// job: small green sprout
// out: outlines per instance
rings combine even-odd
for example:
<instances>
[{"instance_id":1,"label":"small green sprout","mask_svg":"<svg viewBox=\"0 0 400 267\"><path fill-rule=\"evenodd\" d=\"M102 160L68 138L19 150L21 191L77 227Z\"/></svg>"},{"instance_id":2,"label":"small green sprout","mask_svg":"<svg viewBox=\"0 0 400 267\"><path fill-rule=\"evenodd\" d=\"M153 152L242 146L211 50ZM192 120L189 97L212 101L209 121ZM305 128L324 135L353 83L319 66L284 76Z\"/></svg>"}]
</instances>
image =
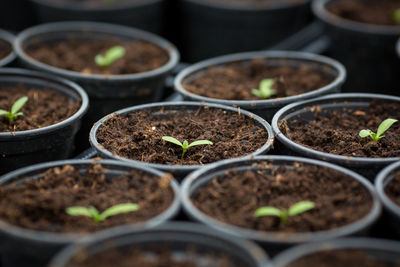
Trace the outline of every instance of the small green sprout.
<instances>
[{"instance_id":1,"label":"small green sprout","mask_svg":"<svg viewBox=\"0 0 400 267\"><path fill-rule=\"evenodd\" d=\"M24 96L15 101L11 108L11 111L7 111L2 109L0 109L0 116L4 116L8 118L10 122L13 122L16 117L21 116L24 114L21 112L19 112L24 105L28 100L28 96Z\"/></svg>"},{"instance_id":2,"label":"small green sprout","mask_svg":"<svg viewBox=\"0 0 400 267\"><path fill-rule=\"evenodd\" d=\"M280 218L281 224L284 224L287 220L289 216L295 216L310 210L315 207L315 203L308 201L301 201L291 206L288 210L284 209L281 210L277 208L269 206L259 208L254 212L254 216L256 217L269 216L275 216Z\"/></svg>"},{"instance_id":3,"label":"small green sprout","mask_svg":"<svg viewBox=\"0 0 400 267\"><path fill-rule=\"evenodd\" d=\"M264 79L260 82L259 87L259 89L252 89L251 93L254 95L263 99L265 99L269 98L277 93L276 90L272 89L273 86L275 82L274 79Z\"/></svg>"},{"instance_id":4,"label":"small green sprout","mask_svg":"<svg viewBox=\"0 0 400 267\"><path fill-rule=\"evenodd\" d=\"M189 144L187 140L183 140L185 141L182 143L180 141L173 137L167 136L163 136L162 139L163 140L174 144L182 147L183 151L182 154L181 159L183 159L185 153L188 149L189 148L193 146L204 145L212 145L214 144L210 141L208 140L198 140L193 142Z\"/></svg>"},{"instance_id":5,"label":"small green sprout","mask_svg":"<svg viewBox=\"0 0 400 267\"><path fill-rule=\"evenodd\" d=\"M110 65L116 61L117 60L123 57L126 53L126 51L124 47L120 46L116 45L118 46L114 46L107 50L104 56L100 54L96 55L95 59L95 63L100 66L102 67L106 67Z\"/></svg>"},{"instance_id":6,"label":"small green sprout","mask_svg":"<svg viewBox=\"0 0 400 267\"><path fill-rule=\"evenodd\" d=\"M398 9L395 9L392 16L394 21L398 24L400 24L400 8L396 8Z\"/></svg>"},{"instance_id":7,"label":"small green sprout","mask_svg":"<svg viewBox=\"0 0 400 267\"><path fill-rule=\"evenodd\" d=\"M377 133L375 133L368 129L366 130L362 130L359 132L359 136L363 138L370 136L374 142L378 142L378 141L385 136L381 135L386 132L394 123L398 121L398 120L388 118L381 123L378 128Z\"/></svg>"},{"instance_id":8,"label":"small green sprout","mask_svg":"<svg viewBox=\"0 0 400 267\"><path fill-rule=\"evenodd\" d=\"M67 208L66 211L69 215L74 216L85 216L90 217L96 222L102 222L108 217L123 213L131 212L136 211L140 208L138 204L129 203L125 203L123 204L118 204L111 207L107 209L103 212L100 214L98 210L93 206L85 207L79 206L75 206Z\"/></svg>"}]
</instances>

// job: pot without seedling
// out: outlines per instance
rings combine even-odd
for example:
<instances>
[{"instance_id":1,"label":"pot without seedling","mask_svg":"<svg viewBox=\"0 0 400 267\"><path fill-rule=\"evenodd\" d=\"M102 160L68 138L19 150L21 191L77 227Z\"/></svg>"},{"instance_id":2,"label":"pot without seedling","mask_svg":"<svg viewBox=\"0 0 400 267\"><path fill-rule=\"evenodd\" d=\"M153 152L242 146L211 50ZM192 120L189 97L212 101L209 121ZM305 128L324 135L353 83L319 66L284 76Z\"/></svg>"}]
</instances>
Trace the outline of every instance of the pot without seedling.
<instances>
[{"instance_id":1,"label":"pot without seedling","mask_svg":"<svg viewBox=\"0 0 400 267\"><path fill-rule=\"evenodd\" d=\"M189 217L219 231L246 239L254 240L261 244L269 254L274 254L290 246L302 243L326 240L338 237L359 234L365 234L373 223L378 219L381 209L381 205L372 185L366 179L351 171L329 163L304 158L283 156L260 156L253 159L245 159L220 162L198 170L187 176L183 182L181 189L181 197L184 210ZM281 215L286 210L286 219ZM303 207L308 202L308 209ZM278 215L276 210L281 211Z\"/></svg>"},{"instance_id":2,"label":"pot without seedling","mask_svg":"<svg viewBox=\"0 0 400 267\"><path fill-rule=\"evenodd\" d=\"M276 111L287 104L331 93L340 92L340 88L346 78L346 71L340 63L329 58L309 53L282 51L268 51L266 52L249 52L213 58L193 65L180 72L175 80L175 89L183 96L185 100L215 103L239 107L255 113L269 121L271 120ZM253 90L259 87L264 80L272 80L274 93L263 100L262 96L254 95Z\"/></svg>"},{"instance_id":3,"label":"pot without seedling","mask_svg":"<svg viewBox=\"0 0 400 267\"><path fill-rule=\"evenodd\" d=\"M178 178L183 178L186 174L212 162L228 158L241 157L250 157L266 153L271 148L274 138L269 125L265 120L247 111L222 105L216 104L189 102L173 102L169 103L156 103L132 107L118 111L103 118L94 125L90 134L90 142L100 156L128 162L134 162L142 166L155 168L172 174ZM201 144L191 147L184 153L181 145L165 140L165 137L171 137L182 143L186 140L188 145L196 141L208 141L214 144Z\"/></svg>"},{"instance_id":4,"label":"pot without seedling","mask_svg":"<svg viewBox=\"0 0 400 267\"><path fill-rule=\"evenodd\" d=\"M368 136L363 139L360 135L361 130L369 130L376 133L379 125L388 118L399 120L400 116L400 98L392 96L373 94L334 94L314 99L288 105L277 112L272 121L272 126L279 142L278 147L283 153L306 156L342 165L356 171L372 181L380 170L391 163L400 160L400 149L398 136L400 123L395 123L382 135L386 136L377 142Z\"/></svg>"},{"instance_id":5,"label":"pot without seedling","mask_svg":"<svg viewBox=\"0 0 400 267\"><path fill-rule=\"evenodd\" d=\"M0 67L3 67L10 64L15 60L16 56L13 50L13 44L15 36L12 34L6 31L0 29Z\"/></svg>"},{"instance_id":6,"label":"pot without seedling","mask_svg":"<svg viewBox=\"0 0 400 267\"><path fill-rule=\"evenodd\" d=\"M88 161L68 160L35 165L12 172L0 178L0 184L3 193L0 199L0 203L3 207L1 213L0 228L2 255L2 266L43 266L63 247L93 233L117 228L122 225L129 225L129 229L134 229L138 231L155 226L173 217L179 211L178 184L170 176L155 170L121 162L102 160L98 161L92 160ZM88 208L93 209L91 206L103 211L99 222L87 215L78 216L76 209ZM107 209L115 207L119 205L119 211L104 218ZM121 205L137 205L134 209L121 211ZM35 216L42 216L39 222ZM70 210L75 208L75 213Z\"/></svg>"},{"instance_id":7,"label":"pot without seedling","mask_svg":"<svg viewBox=\"0 0 400 267\"><path fill-rule=\"evenodd\" d=\"M88 109L88 98L85 92L75 83L56 77L50 75L22 69L2 68L0 71L0 90L3 88L1 109L9 109L16 99L7 101L15 97L8 92L13 92L21 97L26 95L30 95L30 97L21 110L25 114L18 117L12 122L7 119L6 116L0 116L0 124L2 128L0 134L0 148L1 160L0 173L4 173L25 166L41 162L60 159L64 159L70 156L73 150L74 137L79 129L82 117ZM59 103L53 101L60 101L64 101Z\"/></svg>"},{"instance_id":8,"label":"pot without seedling","mask_svg":"<svg viewBox=\"0 0 400 267\"><path fill-rule=\"evenodd\" d=\"M318 242L306 244L289 249L276 256L273 261L273 266L280 267L291 267L314 266L322 265L327 267L348 266L398 266L398 256L400 252L400 243L395 241L367 238L343 238L341 239L336 239L324 242Z\"/></svg>"},{"instance_id":9,"label":"pot without seedling","mask_svg":"<svg viewBox=\"0 0 400 267\"><path fill-rule=\"evenodd\" d=\"M128 27L92 22L61 22L41 25L30 28L20 33L15 41L15 49L20 61L26 66L63 77L75 81L83 87L90 97L91 104L79 137L80 142L76 145L83 150L89 146L87 137L92 124L103 116L121 108L144 103L153 102L161 99L165 80L167 76L179 61L179 53L171 43L155 35ZM125 49L122 56L113 58L108 65L98 65L96 56L107 56L108 51L116 46L121 46ZM64 58L66 53L72 61Z\"/></svg>"}]
</instances>

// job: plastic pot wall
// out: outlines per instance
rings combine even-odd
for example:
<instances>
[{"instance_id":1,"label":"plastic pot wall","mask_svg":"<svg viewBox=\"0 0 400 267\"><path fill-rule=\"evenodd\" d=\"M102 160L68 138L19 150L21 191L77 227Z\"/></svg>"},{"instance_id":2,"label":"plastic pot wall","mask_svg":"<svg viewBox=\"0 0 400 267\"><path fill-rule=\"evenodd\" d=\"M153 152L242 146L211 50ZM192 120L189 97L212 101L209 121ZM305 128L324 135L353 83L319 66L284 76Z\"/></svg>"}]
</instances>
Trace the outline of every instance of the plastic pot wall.
<instances>
[{"instance_id":1,"label":"plastic pot wall","mask_svg":"<svg viewBox=\"0 0 400 267\"><path fill-rule=\"evenodd\" d=\"M15 37L15 36L7 31L0 29L0 40L2 40L8 42L11 46L11 52L5 57L0 59L0 67L3 67L9 65L15 60L16 56L13 50L13 44Z\"/></svg>"}]
</instances>

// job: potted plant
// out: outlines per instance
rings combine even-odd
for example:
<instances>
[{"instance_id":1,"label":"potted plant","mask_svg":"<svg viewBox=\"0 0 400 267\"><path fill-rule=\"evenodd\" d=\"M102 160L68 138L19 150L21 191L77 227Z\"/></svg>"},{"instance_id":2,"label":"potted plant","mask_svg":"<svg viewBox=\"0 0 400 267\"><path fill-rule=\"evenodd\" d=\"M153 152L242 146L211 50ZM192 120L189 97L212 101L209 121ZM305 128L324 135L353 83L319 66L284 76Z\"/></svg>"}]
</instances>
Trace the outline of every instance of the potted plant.
<instances>
[{"instance_id":1,"label":"potted plant","mask_svg":"<svg viewBox=\"0 0 400 267\"><path fill-rule=\"evenodd\" d=\"M180 0L178 3L180 23L179 22L180 40L183 57L185 61L194 62L208 58L231 53L264 49L269 46L274 44L289 36L297 31L307 23L309 14L309 0L304 0L294 1L290 0L278 1L238 1L234 0L230 1L220 0Z\"/></svg>"},{"instance_id":2,"label":"potted plant","mask_svg":"<svg viewBox=\"0 0 400 267\"><path fill-rule=\"evenodd\" d=\"M342 0L314 0L312 4L313 13L318 18L326 25L326 30L331 38L331 44L326 54L338 60L344 64L349 73L348 80L343 88L344 92L368 92L395 95L400 95L396 85L400 82L397 71L400 67L400 63L396 55L395 48L395 44L400 34L400 24L395 17L395 11L399 6L397 0L390 0L386 1L374 0L367 1L359 0L350 1ZM380 66L380 62L385 62L384 66Z\"/></svg>"},{"instance_id":3,"label":"potted plant","mask_svg":"<svg viewBox=\"0 0 400 267\"><path fill-rule=\"evenodd\" d=\"M0 29L0 67L3 67L13 62L16 57L15 53L13 51L13 43L15 36L10 33L6 31Z\"/></svg>"},{"instance_id":4,"label":"potted plant","mask_svg":"<svg viewBox=\"0 0 400 267\"><path fill-rule=\"evenodd\" d=\"M119 266L208 266L220 267L227 266L236 267L240 266L257 267L265 267L270 262L262 249L252 242L229 237L217 233L211 229L198 224L183 222L175 222L166 224L144 231L137 231L127 228L123 228L94 236L64 250L57 255L51 262L50 267L85 266L108 266L117 262Z\"/></svg>"},{"instance_id":5,"label":"potted plant","mask_svg":"<svg viewBox=\"0 0 400 267\"><path fill-rule=\"evenodd\" d=\"M286 153L297 154L339 164L358 172L369 179L373 180L380 169L393 162L398 161L400 154L399 133L400 123L385 124L386 119L400 120L400 97L372 94L335 94L331 95L288 105L277 112L272 121L272 126L281 146L281 151L286 147ZM379 126L384 124L389 127L384 129ZM374 133L380 135L374 137Z\"/></svg>"},{"instance_id":6,"label":"potted plant","mask_svg":"<svg viewBox=\"0 0 400 267\"><path fill-rule=\"evenodd\" d=\"M0 229L3 266L44 266L54 254L64 246L90 234L123 225L127 225L131 228L143 229L154 226L173 217L179 210L178 185L171 176L149 168L144 169L136 165L113 161L93 160L82 161L76 160L70 160L46 163L23 168L1 177L0 182Z\"/></svg>"},{"instance_id":7,"label":"potted plant","mask_svg":"<svg viewBox=\"0 0 400 267\"><path fill-rule=\"evenodd\" d=\"M138 104L156 101L161 99L165 80L167 76L177 64L179 59L179 53L171 43L155 35L128 27L90 22L63 22L40 25L30 28L20 33L17 37L15 44L15 50L20 60L25 66L56 75L75 81L85 89L92 101L82 129L78 146L85 148L89 146L87 139L91 125L103 116L121 108Z\"/></svg>"},{"instance_id":8,"label":"potted plant","mask_svg":"<svg viewBox=\"0 0 400 267\"><path fill-rule=\"evenodd\" d=\"M222 104L240 107L255 113L270 121L277 110L287 104L329 93L339 92L346 76L346 70L339 62L325 57L307 53L283 51L264 51L262 52L249 52L213 58L190 66L179 73L175 80L175 88L186 100L199 101Z\"/></svg>"},{"instance_id":9,"label":"potted plant","mask_svg":"<svg viewBox=\"0 0 400 267\"><path fill-rule=\"evenodd\" d=\"M74 83L57 77L28 70L8 68L0 68L0 147L1 161L0 174L25 166L46 161L66 158L70 156L73 149L74 138L80 126L80 122L88 107L88 97L81 87Z\"/></svg>"},{"instance_id":10,"label":"potted plant","mask_svg":"<svg viewBox=\"0 0 400 267\"><path fill-rule=\"evenodd\" d=\"M69 21L96 21L120 24L134 27L160 34L163 28L163 22L166 1L162 0L133 0L87 0L83 1L69 0L29 0L35 13L40 22Z\"/></svg>"},{"instance_id":11,"label":"potted plant","mask_svg":"<svg viewBox=\"0 0 400 267\"><path fill-rule=\"evenodd\" d=\"M220 162L206 168L199 169L186 177L181 188L181 197L184 211L193 219L225 233L247 239L255 240L263 245L270 254L275 253L288 246L308 242L323 240L365 232L380 217L381 205L372 185L366 179L351 171L329 163L304 158L283 156L260 156L253 159L245 159Z\"/></svg>"},{"instance_id":12,"label":"potted plant","mask_svg":"<svg viewBox=\"0 0 400 267\"><path fill-rule=\"evenodd\" d=\"M324 266L329 267L346 266L394 266L398 265L398 256L400 252L400 243L395 241L384 240L369 238L343 238L324 242L318 242L306 244L289 249L276 256L273 261L273 266L282 267Z\"/></svg>"},{"instance_id":13,"label":"potted plant","mask_svg":"<svg viewBox=\"0 0 400 267\"><path fill-rule=\"evenodd\" d=\"M219 160L238 157L248 157L266 153L272 146L274 137L269 125L266 121L255 115L243 110L226 106L214 104L190 102L171 102L169 103L156 103L132 107L118 111L103 118L94 125L90 134L90 140L92 147L96 149L98 156L136 163L145 167L152 167L168 172L173 173L175 177L181 178L190 172L203 166Z\"/></svg>"}]
</instances>

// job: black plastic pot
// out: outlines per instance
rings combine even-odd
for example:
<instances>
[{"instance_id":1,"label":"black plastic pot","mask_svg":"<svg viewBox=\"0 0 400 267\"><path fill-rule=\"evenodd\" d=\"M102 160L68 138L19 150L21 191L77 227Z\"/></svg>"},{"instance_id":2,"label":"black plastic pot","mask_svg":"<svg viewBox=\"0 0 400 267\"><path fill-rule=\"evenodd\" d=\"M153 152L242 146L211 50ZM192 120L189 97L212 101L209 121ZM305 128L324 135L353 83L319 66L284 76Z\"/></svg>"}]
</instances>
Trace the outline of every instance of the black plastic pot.
<instances>
[{"instance_id":1,"label":"black plastic pot","mask_svg":"<svg viewBox=\"0 0 400 267\"><path fill-rule=\"evenodd\" d=\"M400 206L398 205L389 198L385 192L385 189L390 182L393 178L395 174L400 172L400 161L399 161L390 165L381 171L377 176L375 182L375 187L382 204L384 208L384 215L379 222L380 224L381 232L385 232L389 238L400 237L400 231L399 227L400 221Z\"/></svg>"},{"instance_id":2,"label":"black plastic pot","mask_svg":"<svg viewBox=\"0 0 400 267\"><path fill-rule=\"evenodd\" d=\"M400 40L399 38L396 44L396 51L399 58L400 56Z\"/></svg>"},{"instance_id":3,"label":"black plastic pot","mask_svg":"<svg viewBox=\"0 0 400 267\"><path fill-rule=\"evenodd\" d=\"M38 231L31 230L12 225L0 219L0 242L1 256L3 267L43 266L61 249L67 245L77 241L81 238L90 234L64 233L58 233ZM164 173L148 168L143 168L135 164L130 164L107 160L102 160L98 161L90 160L81 161L77 160L67 160L40 164L24 168L10 173L0 178L0 185L4 186L14 182L21 182L25 178L40 179L40 174L53 167L60 167L69 164L83 171L95 163L101 164L107 170L106 177L110 179L133 170L138 169L154 175L160 178ZM139 223L129 225L129 229L138 229L138 231L155 226L174 217L179 209L179 187L176 181L172 179L170 185L175 194L174 200L170 207L162 213L150 220ZM116 226L109 229L116 229ZM104 229L102 232L108 231Z\"/></svg>"},{"instance_id":4,"label":"black plastic pot","mask_svg":"<svg viewBox=\"0 0 400 267\"><path fill-rule=\"evenodd\" d=\"M40 22L71 21L95 21L120 24L130 26L157 33L161 33L163 22L165 4L165 0L150 0L127 1L120 3L116 0L115 3L103 4L99 1L100 4L89 4L84 1L63 1L41 0L30 0L33 9Z\"/></svg>"},{"instance_id":5,"label":"black plastic pot","mask_svg":"<svg viewBox=\"0 0 400 267\"><path fill-rule=\"evenodd\" d=\"M276 113L272 121L272 127L276 135L278 145L280 152L284 154L305 156L338 164L353 170L361 174L372 181L378 172L383 168L391 163L399 160L400 158L396 157L390 158L370 158L342 156L318 151L293 142L288 136L281 132L281 126L284 121L299 120L312 120L314 116L310 109L314 106L318 106L323 110L341 110L342 108L353 109L367 108L370 104L372 100L381 100L387 103L400 103L400 98L392 96L375 94L335 94L304 101L299 103L295 103L285 106Z\"/></svg>"},{"instance_id":6,"label":"black plastic pot","mask_svg":"<svg viewBox=\"0 0 400 267\"><path fill-rule=\"evenodd\" d=\"M306 244L289 249L276 256L273 260L273 266L278 267L284 267L294 263L298 260L304 257L314 255L320 252L330 251L334 252L336 250L351 252L351 250L362 251L371 258L375 258L377 260L381 260L384 266L397 266L400 252L400 242L369 238L343 238L341 239L332 240L324 242L319 242ZM328 262L326 266L329 266Z\"/></svg>"},{"instance_id":7,"label":"black plastic pot","mask_svg":"<svg viewBox=\"0 0 400 267\"><path fill-rule=\"evenodd\" d=\"M343 88L343 92L366 92L396 95L400 95L400 91L398 87L400 80L398 73L398 69L400 69L400 62L396 55L395 44L400 34L400 26L378 25L369 24L348 20L335 15L328 11L326 7L338 0L313 0L312 7L314 13L326 26L326 30L329 34L331 38L331 45L326 54L336 59L345 65L348 72L348 78Z\"/></svg>"},{"instance_id":8,"label":"black plastic pot","mask_svg":"<svg viewBox=\"0 0 400 267\"><path fill-rule=\"evenodd\" d=\"M175 89L183 96L185 100L194 101L200 101L227 105L231 106L240 107L256 114L262 117L268 121L271 121L275 113L282 107L288 104L302 100L312 98L326 94L340 92L340 89L346 78L346 70L340 63L332 59L314 54L300 52L280 51L264 51L260 52L251 52L229 55L215 58L200 62L188 67L180 72L177 76L174 83ZM268 64L275 66L279 66L286 65L296 67L303 64L315 67L333 77L337 77L331 83L317 90L298 95L283 98L262 100L224 100L197 95L186 90L183 85L183 82L203 75L207 68L215 65L219 66L234 62L242 62L245 64L256 58L264 58L268 60Z\"/></svg>"},{"instance_id":9,"label":"black plastic pot","mask_svg":"<svg viewBox=\"0 0 400 267\"><path fill-rule=\"evenodd\" d=\"M244 110L217 104L189 102L170 102L166 103L156 103L132 107L117 111L116 114L126 114L141 110L151 110L158 113L160 109L163 108L162 117L169 111L174 112L181 110L196 111L199 107L206 106L212 109L222 109L234 113L239 113L255 121L268 132L268 138L260 149L246 156L246 158L253 157L257 155L261 155L267 153L272 147L274 140L274 136L270 125L264 120L258 116ZM99 128L102 124L110 119L110 116L106 116L97 122L96 123L91 130L90 135L90 142L93 148L96 149L98 155L105 158L110 158L112 159L135 163L141 166L149 168L155 168L173 174L178 179L182 178L189 173L195 170L210 164L198 165L169 165L150 163L124 158L113 154L98 143L96 135Z\"/></svg>"},{"instance_id":10,"label":"black plastic pot","mask_svg":"<svg viewBox=\"0 0 400 267\"><path fill-rule=\"evenodd\" d=\"M75 83L50 75L22 69L4 68L0 68L0 84L10 86L24 84L28 89L32 87L36 89L53 89L68 97L71 102L81 101L81 105L78 111L70 117L58 123L45 127L26 131L10 132L0 132L0 174L25 166L41 162L68 158L72 151L74 138L81 125L81 120L88 108L88 98L85 92Z\"/></svg>"},{"instance_id":11,"label":"black plastic pot","mask_svg":"<svg viewBox=\"0 0 400 267\"><path fill-rule=\"evenodd\" d=\"M0 30L0 39L5 41L9 43L11 46L11 52L5 57L0 59L0 67L3 67L10 64L15 60L16 56L13 50L13 44L15 37L14 35L8 32L1 29Z\"/></svg>"},{"instance_id":12,"label":"black plastic pot","mask_svg":"<svg viewBox=\"0 0 400 267\"><path fill-rule=\"evenodd\" d=\"M277 1L263 5L253 4L246 2L229 3L228 1L179 0L181 17L180 28L183 59L186 61L192 62L208 58L231 53L263 49L270 45L274 44L301 29L308 22L309 8L309 0L291 1Z\"/></svg>"},{"instance_id":13,"label":"black plastic pot","mask_svg":"<svg viewBox=\"0 0 400 267\"><path fill-rule=\"evenodd\" d=\"M358 174L344 168L329 163L305 158L273 155L274 156L260 156L253 159L228 160L213 164L208 167L197 170L186 177L181 186L181 196L182 204L185 212L191 218L217 230L241 238L253 240L259 243L272 255L289 246L307 242L326 240L338 237L365 233L369 228L379 217L381 210L381 206L377 195L372 184ZM275 166L283 165L290 166L297 162L329 168L341 172L358 181L370 194L373 202L373 206L370 212L364 217L355 222L342 227L330 230L307 233L297 233L285 234L277 232L267 232L254 230L240 227L223 222L211 217L198 209L191 200L191 197L196 190L218 175L222 175L229 170L246 170L263 169L255 164L272 164Z\"/></svg>"},{"instance_id":14,"label":"black plastic pot","mask_svg":"<svg viewBox=\"0 0 400 267\"><path fill-rule=\"evenodd\" d=\"M95 257L103 252L115 250L122 251L131 247L141 248L147 251L152 251L155 247L168 248L173 255L179 255L180 259L200 260L204 262L205 258L200 255L196 256L195 253L211 253L215 255L222 253L235 260L235 263L250 267L265 267L269 263L268 256L255 244L249 241L234 238L223 235L201 225L192 223L175 222L173 223L167 223L145 231L136 231L130 228L125 227L102 233L82 241L75 245L70 246L58 254L52 261L49 267L63 267L72 266L73 260L75 255L83 253L89 257ZM192 254L186 255L188 249ZM136 266L134 262L131 266ZM210 264L206 266L214 266Z\"/></svg>"}]
</instances>

